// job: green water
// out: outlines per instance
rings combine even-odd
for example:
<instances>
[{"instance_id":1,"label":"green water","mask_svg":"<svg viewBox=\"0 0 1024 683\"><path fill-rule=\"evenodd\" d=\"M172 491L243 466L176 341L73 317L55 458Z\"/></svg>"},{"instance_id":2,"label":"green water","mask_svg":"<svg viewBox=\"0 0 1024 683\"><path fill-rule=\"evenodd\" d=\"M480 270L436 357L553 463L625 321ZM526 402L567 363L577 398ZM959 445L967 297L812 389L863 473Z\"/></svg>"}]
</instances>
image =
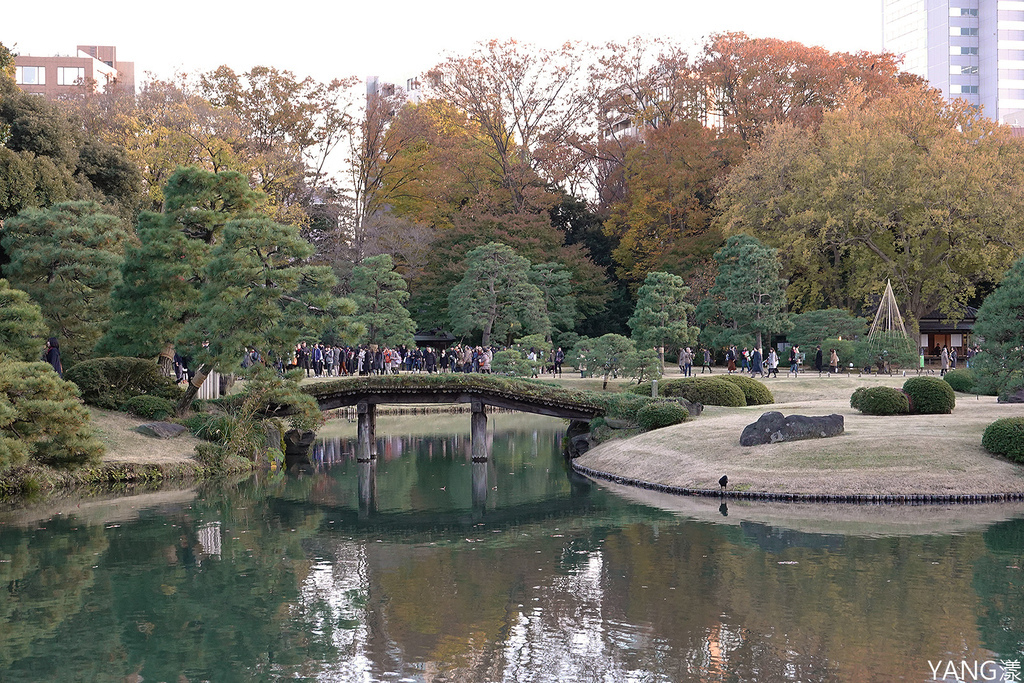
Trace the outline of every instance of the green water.
<instances>
[{"instance_id":1,"label":"green water","mask_svg":"<svg viewBox=\"0 0 1024 683\"><path fill-rule=\"evenodd\" d=\"M328 425L307 471L121 497L80 495L0 512L0 681L471 681L932 681L929 661L1024 660L1024 512L1020 507L876 508L729 504L606 487L568 475L558 452L564 422L516 415L493 415L492 460L475 468L469 457L468 415L379 419L380 456L375 466L361 466L351 457L354 426L341 420Z\"/></svg>"}]
</instances>

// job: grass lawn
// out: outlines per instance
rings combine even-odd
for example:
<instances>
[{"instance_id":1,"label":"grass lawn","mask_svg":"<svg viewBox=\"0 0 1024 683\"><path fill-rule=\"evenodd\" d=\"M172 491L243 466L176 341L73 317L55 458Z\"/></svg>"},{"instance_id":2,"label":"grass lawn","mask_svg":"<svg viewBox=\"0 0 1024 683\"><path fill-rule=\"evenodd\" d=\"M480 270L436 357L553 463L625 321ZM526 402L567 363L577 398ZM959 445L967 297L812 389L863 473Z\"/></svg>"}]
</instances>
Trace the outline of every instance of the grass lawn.
<instances>
[{"instance_id":1,"label":"grass lawn","mask_svg":"<svg viewBox=\"0 0 1024 683\"><path fill-rule=\"evenodd\" d=\"M776 405L739 408L708 407L699 419L628 439L608 441L577 460L585 467L625 477L681 487L718 490L718 478L728 474L730 489L790 493L864 494L894 495L915 494L974 494L1024 491L1024 468L988 454L980 445L984 428L997 418L1024 415L1024 405L1000 404L992 397L957 394L957 406L951 415L866 416L849 407L849 398L856 387L879 385L901 387L905 377L842 375L830 377L811 372L796 378L784 375L764 382L775 393ZM738 445L742 429L768 410L812 416L836 413L844 415L845 433L836 437L748 447Z\"/></svg>"}]
</instances>

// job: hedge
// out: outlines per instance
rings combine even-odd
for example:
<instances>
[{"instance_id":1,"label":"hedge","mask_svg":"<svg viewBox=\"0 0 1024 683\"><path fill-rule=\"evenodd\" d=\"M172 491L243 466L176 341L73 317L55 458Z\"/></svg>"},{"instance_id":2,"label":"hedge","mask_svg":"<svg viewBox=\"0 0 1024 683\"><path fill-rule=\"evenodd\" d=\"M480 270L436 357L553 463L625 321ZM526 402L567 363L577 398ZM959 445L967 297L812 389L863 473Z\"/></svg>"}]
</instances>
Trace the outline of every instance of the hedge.
<instances>
[{"instance_id":1,"label":"hedge","mask_svg":"<svg viewBox=\"0 0 1024 683\"><path fill-rule=\"evenodd\" d=\"M734 407L743 407L747 405L745 394L738 384L726 380L723 375L718 377L691 377L664 381L659 383L659 396L666 397L683 398L693 403L700 403L704 405L712 405ZM650 396L651 390L651 382L645 382L630 388L630 392L641 395Z\"/></svg>"},{"instance_id":2,"label":"hedge","mask_svg":"<svg viewBox=\"0 0 1024 683\"><path fill-rule=\"evenodd\" d=\"M740 388L744 395L747 406L774 404L774 396L768 387L763 383L752 378L741 375L732 375L726 374L720 376L720 379L725 380L734 384Z\"/></svg>"},{"instance_id":3,"label":"hedge","mask_svg":"<svg viewBox=\"0 0 1024 683\"><path fill-rule=\"evenodd\" d=\"M1011 417L997 420L988 426L983 434L982 445L988 452L1004 456L1015 462L1024 463L1024 417Z\"/></svg>"},{"instance_id":4,"label":"hedge","mask_svg":"<svg viewBox=\"0 0 1024 683\"><path fill-rule=\"evenodd\" d=\"M975 381L974 373L969 369L955 369L947 372L942 378L955 392L969 393L973 392Z\"/></svg>"},{"instance_id":5,"label":"hedge","mask_svg":"<svg viewBox=\"0 0 1024 683\"><path fill-rule=\"evenodd\" d=\"M860 387L853 392L850 403L852 407L866 414L886 416L909 413L910 409L908 397L905 393L892 387L878 386L874 387Z\"/></svg>"},{"instance_id":6,"label":"hedge","mask_svg":"<svg viewBox=\"0 0 1024 683\"><path fill-rule=\"evenodd\" d=\"M903 386L903 391L908 395L910 402L910 412L917 414L949 414L955 407L955 393L949 384L939 378L922 376L908 379Z\"/></svg>"},{"instance_id":7,"label":"hedge","mask_svg":"<svg viewBox=\"0 0 1024 683\"><path fill-rule=\"evenodd\" d=\"M663 402L649 403L641 408L638 412L636 418L641 428L647 431L658 429L686 421L690 415L682 405L674 402L665 401Z\"/></svg>"},{"instance_id":8,"label":"hedge","mask_svg":"<svg viewBox=\"0 0 1024 683\"><path fill-rule=\"evenodd\" d=\"M78 386L84 401L88 404L107 409L119 409L132 397L142 395L153 395L177 402L183 392L173 380L162 375L156 363L152 360L127 357L108 357L87 360L78 363L66 371L65 378Z\"/></svg>"},{"instance_id":9,"label":"hedge","mask_svg":"<svg viewBox=\"0 0 1024 683\"><path fill-rule=\"evenodd\" d=\"M176 405L164 397L149 395L140 395L131 398L124 404L123 409L127 412L144 418L151 419L162 420L173 414Z\"/></svg>"}]
</instances>

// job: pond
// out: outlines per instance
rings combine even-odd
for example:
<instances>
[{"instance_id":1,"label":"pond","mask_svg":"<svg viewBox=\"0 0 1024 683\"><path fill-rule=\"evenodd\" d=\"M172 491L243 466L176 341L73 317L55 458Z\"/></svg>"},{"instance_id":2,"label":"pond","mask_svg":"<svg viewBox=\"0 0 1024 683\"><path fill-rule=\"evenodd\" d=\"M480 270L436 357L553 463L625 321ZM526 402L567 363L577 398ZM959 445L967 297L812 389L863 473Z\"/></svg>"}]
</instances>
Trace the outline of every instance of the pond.
<instances>
[{"instance_id":1,"label":"pond","mask_svg":"<svg viewBox=\"0 0 1024 683\"><path fill-rule=\"evenodd\" d=\"M425 415L378 419L378 462L363 466L353 458L354 423L336 419L324 429L309 468L178 490L166 488L119 497L80 494L0 512L0 680L5 681L497 681L924 681L960 678L1019 680L1014 664L1024 658L1024 508L1012 505L889 507L750 504L673 497L592 482L569 473L559 453L564 421L516 414L491 415L492 458L483 465L470 462L469 415Z\"/></svg>"}]
</instances>

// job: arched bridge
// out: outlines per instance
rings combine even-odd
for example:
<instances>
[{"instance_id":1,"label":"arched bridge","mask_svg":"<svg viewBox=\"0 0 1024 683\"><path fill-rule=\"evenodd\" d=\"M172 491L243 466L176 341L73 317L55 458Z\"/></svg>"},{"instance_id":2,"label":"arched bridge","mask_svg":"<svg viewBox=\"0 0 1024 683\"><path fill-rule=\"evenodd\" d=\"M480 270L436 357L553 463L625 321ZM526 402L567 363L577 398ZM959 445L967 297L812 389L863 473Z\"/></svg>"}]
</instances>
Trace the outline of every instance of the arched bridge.
<instances>
[{"instance_id":1,"label":"arched bridge","mask_svg":"<svg viewBox=\"0 0 1024 683\"><path fill-rule=\"evenodd\" d=\"M604 408L588 400L584 394L541 383L476 374L453 373L438 375L389 375L342 379L308 385L302 389L317 400L322 410L356 405L358 418L358 459L368 459L375 456L376 406L381 404L468 403L472 405L471 431L473 460L486 461L486 407L490 406L576 420L588 420L604 413Z\"/></svg>"}]
</instances>

